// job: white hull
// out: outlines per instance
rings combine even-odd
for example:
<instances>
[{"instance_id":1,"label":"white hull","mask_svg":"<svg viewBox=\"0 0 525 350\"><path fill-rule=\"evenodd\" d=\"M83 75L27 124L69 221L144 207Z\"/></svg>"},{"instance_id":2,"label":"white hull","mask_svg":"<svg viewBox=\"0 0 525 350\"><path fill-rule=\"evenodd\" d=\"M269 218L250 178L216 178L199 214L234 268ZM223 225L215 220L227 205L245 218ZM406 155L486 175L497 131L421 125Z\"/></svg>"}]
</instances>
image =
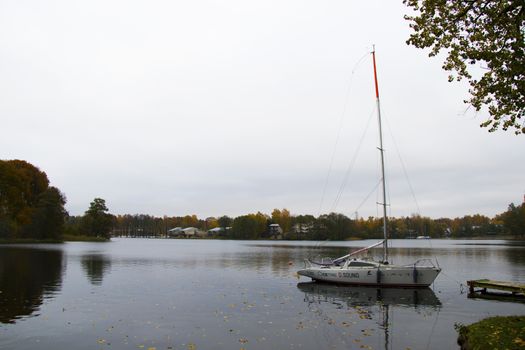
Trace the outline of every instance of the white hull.
<instances>
[{"instance_id":1,"label":"white hull","mask_svg":"<svg viewBox=\"0 0 525 350\"><path fill-rule=\"evenodd\" d=\"M312 280L353 285L395 287L426 287L433 283L441 270L440 268L433 266L403 266L383 264L378 263L374 266L309 266L304 269L298 271L299 275L310 277Z\"/></svg>"}]
</instances>

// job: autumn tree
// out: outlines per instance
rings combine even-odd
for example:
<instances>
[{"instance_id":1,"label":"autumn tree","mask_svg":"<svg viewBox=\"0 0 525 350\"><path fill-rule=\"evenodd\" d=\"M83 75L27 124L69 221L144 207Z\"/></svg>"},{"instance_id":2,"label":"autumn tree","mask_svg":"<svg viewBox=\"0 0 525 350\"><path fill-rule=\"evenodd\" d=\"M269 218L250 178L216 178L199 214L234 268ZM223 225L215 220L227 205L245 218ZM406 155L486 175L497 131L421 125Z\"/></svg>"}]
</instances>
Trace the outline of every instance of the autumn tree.
<instances>
[{"instance_id":1,"label":"autumn tree","mask_svg":"<svg viewBox=\"0 0 525 350\"><path fill-rule=\"evenodd\" d=\"M327 214L324 214L319 217L314 224L312 232L312 239L321 240L344 240L350 237L352 232L354 231L354 226L352 222L348 217L343 214L337 213L331 213Z\"/></svg>"},{"instance_id":2,"label":"autumn tree","mask_svg":"<svg viewBox=\"0 0 525 350\"><path fill-rule=\"evenodd\" d=\"M291 216L289 210L285 209L280 210L275 208L272 212L271 217L272 221L280 226L284 233L289 233L291 230L291 225L292 221Z\"/></svg>"},{"instance_id":3,"label":"autumn tree","mask_svg":"<svg viewBox=\"0 0 525 350\"><path fill-rule=\"evenodd\" d=\"M501 215L502 220L506 230L511 234L517 236L525 236L525 204L517 206L512 202L509 206L507 211Z\"/></svg>"},{"instance_id":4,"label":"autumn tree","mask_svg":"<svg viewBox=\"0 0 525 350\"><path fill-rule=\"evenodd\" d=\"M198 217L194 214L192 215L187 215L182 218L182 227L198 227L199 225L199 221Z\"/></svg>"},{"instance_id":5,"label":"autumn tree","mask_svg":"<svg viewBox=\"0 0 525 350\"><path fill-rule=\"evenodd\" d=\"M46 174L33 165L22 160L9 160L0 162L0 219L4 224L0 225L6 228L11 235L17 235L23 227L31 223L31 217L39 195L47 189L49 182Z\"/></svg>"},{"instance_id":6,"label":"autumn tree","mask_svg":"<svg viewBox=\"0 0 525 350\"><path fill-rule=\"evenodd\" d=\"M0 160L0 237L11 239L23 238L28 239L46 239L61 240L63 226L67 213L64 208L65 202L65 197L56 187L49 187L49 181L46 173L35 166L23 160Z\"/></svg>"},{"instance_id":7,"label":"autumn tree","mask_svg":"<svg viewBox=\"0 0 525 350\"><path fill-rule=\"evenodd\" d=\"M64 208L66 201L65 197L56 187L50 187L40 194L32 213L31 223L27 228L27 235L33 238L43 239L60 240L63 234L65 222L67 216L67 212Z\"/></svg>"},{"instance_id":8,"label":"autumn tree","mask_svg":"<svg viewBox=\"0 0 525 350\"><path fill-rule=\"evenodd\" d=\"M523 117L525 108L525 2L521 0L404 0L404 4L413 9L416 14L405 16L413 31L406 43L419 48L430 48L429 56L435 56L442 51L447 55L442 68L450 72L449 81L467 79L470 85L470 98L464 102L471 105L476 111L480 111L484 106L488 108L489 118L480 125L491 132L500 128L513 130L517 134L525 133ZM477 69L473 65L480 65L482 73L478 74Z\"/></svg>"},{"instance_id":9,"label":"autumn tree","mask_svg":"<svg viewBox=\"0 0 525 350\"><path fill-rule=\"evenodd\" d=\"M219 223L217 218L213 217L209 217L204 221L205 225L205 229L208 230L213 229L219 227Z\"/></svg>"},{"instance_id":10,"label":"autumn tree","mask_svg":"<svg viewBox=\"0 0 525 350\"><path fill-rule=\"evenodd\" d=\"M220 217L219 216L218 221L219 227L223 228L225 231L227 227L231 227L233 220L231 217L225 215Z\"/></svg>"},{"instance_id":11,"label":"autumn tree","mask_svg":"<svg viewBox=\"0 0 525 350\"><path fill-rule=\"evenodd\" d=\"M109 238L112 226L113 220L113 216L107 212L110 210L107 207L104 199L100 198L95 198L90 204L89 209L85 213L83 221L84 221L84 230L86 234L98 237L102 237Z\"/></svg>"},{"instance_id":12,"label":"autumn tree","mask_svg":"<svg viewBox=\"0 0 525 350\"><path fill-rule=\"evenodd\" d=\"M265 215L259 212L256 214L250 214L237 217L233 220L231 232L231 238L238 239L256 239L260 238L265 235L267 231L269 218Z\"/></svg>"}]
</instances>

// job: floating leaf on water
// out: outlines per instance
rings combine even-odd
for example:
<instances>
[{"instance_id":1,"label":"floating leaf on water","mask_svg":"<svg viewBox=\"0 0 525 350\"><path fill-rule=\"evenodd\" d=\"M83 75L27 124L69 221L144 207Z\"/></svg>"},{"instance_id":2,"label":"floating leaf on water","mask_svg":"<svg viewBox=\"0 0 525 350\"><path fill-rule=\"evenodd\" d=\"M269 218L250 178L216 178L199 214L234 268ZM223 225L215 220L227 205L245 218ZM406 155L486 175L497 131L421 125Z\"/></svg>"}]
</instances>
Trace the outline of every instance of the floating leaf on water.
<instances>
[{"instance_id":1,"label":"floating leaf on water","mask_svg":"<svg viewBox=\"0 0 525 350\"><path fill-rule=\"evenodd\" d=\"M373 331L373 329L364 329L362 330L361 331L364 336L371 336Z\"/></svg>"},{"instance_id":2,"label":"floating leaf on water","mask_svg":"<svg viewBox=\"0 0 525 350\"><path fill-rule=\"evenodd\" d=\"M193 343L189 343L187 346L188 350L196 350L196 345Z\"/></svg>"}]
</instances>

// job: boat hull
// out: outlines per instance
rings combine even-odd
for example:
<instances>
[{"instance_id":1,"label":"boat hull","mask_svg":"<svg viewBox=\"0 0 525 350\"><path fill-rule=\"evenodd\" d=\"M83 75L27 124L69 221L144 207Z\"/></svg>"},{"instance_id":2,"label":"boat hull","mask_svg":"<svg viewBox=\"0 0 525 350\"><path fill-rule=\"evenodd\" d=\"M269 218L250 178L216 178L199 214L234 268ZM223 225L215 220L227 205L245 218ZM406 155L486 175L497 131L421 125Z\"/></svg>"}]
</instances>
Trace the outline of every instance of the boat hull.
<instances>
[{"instance_id":1,"label":"boat hull","mask_svg":"<svg viewBox=\"0 0 525 350\"><path fill-rule=\"evenodd\" d=\"M409 266L382 265L377 267L324 267L312 266L298 271L298 274L306 277L310 277L312 280L352 285L392 287L426 287L433 283L442 269L432 266L419 266L417 267Z\"/></svg>"}]
</instances>

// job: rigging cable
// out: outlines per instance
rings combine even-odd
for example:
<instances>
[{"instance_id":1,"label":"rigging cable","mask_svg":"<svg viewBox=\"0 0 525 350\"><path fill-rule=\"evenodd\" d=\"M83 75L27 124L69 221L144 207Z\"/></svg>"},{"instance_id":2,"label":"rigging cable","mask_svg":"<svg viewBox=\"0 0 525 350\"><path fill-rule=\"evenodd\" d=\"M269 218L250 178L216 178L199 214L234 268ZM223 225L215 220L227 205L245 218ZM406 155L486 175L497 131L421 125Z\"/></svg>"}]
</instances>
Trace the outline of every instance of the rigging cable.
<instances>
[{"instance_id":1,"label":"rigging cable","mask_svg":"<svg viewBox=\"0 0 525 350\"><path fill-rule=\"evenodd\" d=\"M383 118L386 122L388 130L390 134L395 149L403 171L405 177L410 191L415 203L417 212L420 216L421 211L420 210L419 204L416 197L409 177L406 168L405 164L402 158L396 141L393 135L392 129L388 121L388 118Z\"/></svg>"},{"instance_id":2,"label":"rigging cable","mask_svg":"<svg viewBox=\"0 0 525 350\"><path fill-rule=\"evenodd\" d=\"M440 312L440 310L438 307L436 317L434 320L431 330L430 336L428 337L427 344L425 349L429 350L428 349L430 348L431 341L433 337L436 325L437 324Z\"/></svg>"},{"instance_id":3,"label":"rigging cable","mask_svg":"<svg viewBox=\"0 0 525 350\"><path fill-rule=\"evenodd\" d=\"M379 180L373 188L368 194L354 211L354 212L358 212L361 207L367 202L370 196L374 193L381 183L381 180Z\"/></svg>"},{"instance_id":4,"label":"rigging cable","mask_svg":"<svg viewBox=\"0 0 525 350\"><path fill-rule=\"evenodd\" d=\"M375 111L375 106L368 119L367 124L361 137L357 148L353 156L351 161L348 166L337 194L333 204L332 205L330 210L331 212L335 211L335 210L338 205L349 179L354 167L357 157L364 142L365 137L371 123L372 117Z\"/></svg>"},{"instance_id":5,"label":"rigging cable","mask_svg":"<svg viewBox=\"0 0 525 350\"><path fill-rule=\"evenodd\" d=\"M345 116L353 80L355 72L359 66L363 61L370 53L367 51L357 62L354 66L352 70L348 85L347 91L345 96L345 100L339 122L339 127L337 133L336 139L330 161L328 170L323 189L319 208L318 213L318 217L321 213L323 204L330 176L331 176L332 169L335 156L340 137L344 119L344 114Z\"/></svg>"},{"instance_id":6,"label":"rigging cable","mask_svg":"<svg viewBox=\"0 0 525 350\"><path fill-rule=\"evenodd\" d=\"M393 144L400 163L411 194L415 204L417 213L421 218L421 212L420 207L411 182L404 162L400 151L393 133L392 128L389 122L388 118L384 118ZM432 242L433 240L429 239L427 240L431 250L433 249ZM422 235L426 236L430 236L429 232L425 230L424 232L422 229ZM461 294L463 289L463 284L459 282ZM436 261L437 263L437 257L435 256Z\"/></svg>"}]
</instances>

